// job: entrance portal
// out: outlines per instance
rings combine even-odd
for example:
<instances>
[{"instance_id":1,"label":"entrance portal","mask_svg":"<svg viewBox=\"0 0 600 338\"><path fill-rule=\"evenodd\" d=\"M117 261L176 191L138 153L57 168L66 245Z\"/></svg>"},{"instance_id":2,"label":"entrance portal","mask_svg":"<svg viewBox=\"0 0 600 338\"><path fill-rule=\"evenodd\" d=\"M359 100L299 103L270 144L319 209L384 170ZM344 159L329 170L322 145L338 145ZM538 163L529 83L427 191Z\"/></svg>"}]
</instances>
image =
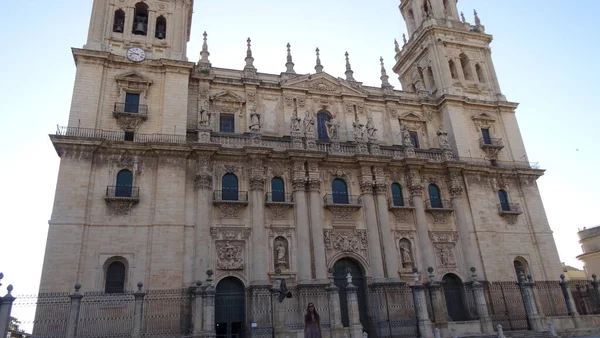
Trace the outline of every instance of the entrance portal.
<instances>
[{"instance_id":1,"label":"entrance portal","mask_svg":"<svg viewBox=\"0 0 600 338\"><path fill-rule=\"evenodd\" d=\"M243 283L238 279L234 277L227 277L219 282L216 288L215 301L215 326L217 338L240 338L244 337L245 319L245 289Z\"/></svg>"},{"instance_id":2,"label":"entrance portal","mask_svg":"<svg viewBox=\"0 0 600 338\"><path fill-rule=\"evenodd\" d=\"M464 299L464 288L462 282L459 277L453 274L446 274L443 278L443 285L448 315L452 321L461 321L468 320L468 313L465 306Z\"/></svg>"},{"instance_id":3,"label":"entrance portal","mask_svg":"<svg viewBox=\"0 0 600 338\"><path fill-rule=\"evenodd\" d=\"M346 278L347 274L347 270L349 267L353 278L353 284L357 287L360 321L364 328L368 327L367 323L366 300L366 285L363 271L358 262L349 258L344 258L337 261L334 265L334 283L339 289L340 304L342 321L344 327L349 327L349 316L346 292L347 280Z\"/></svg>"}]
</instances>

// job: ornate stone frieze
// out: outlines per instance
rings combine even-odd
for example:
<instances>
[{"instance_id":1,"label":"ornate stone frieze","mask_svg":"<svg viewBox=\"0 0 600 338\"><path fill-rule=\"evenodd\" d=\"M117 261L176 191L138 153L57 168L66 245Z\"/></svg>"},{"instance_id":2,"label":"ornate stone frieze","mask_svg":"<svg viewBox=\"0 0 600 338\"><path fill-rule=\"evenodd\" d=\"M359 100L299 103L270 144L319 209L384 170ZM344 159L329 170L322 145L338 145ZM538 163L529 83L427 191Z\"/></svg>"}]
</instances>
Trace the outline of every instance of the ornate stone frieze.
<instances>
[{"instance_id":1,"label":"ornate stone frieze","mask_svg":"<svg viewBox=\"0 0 600 338\"><path fill-rule=\"evenodd\" d=\"M289 107L293 107L294 105L294 99L296 99L296 101L299 107L305 107L306 103L306 98L303 96L298 96L286 95L284 98L285 106Z\"/></svg>"},{"instance_id":2,"label":"ornate stone frieze","mask_svg":"<svg viewBox=\"0 0 600 338\"><path fill-rule=\"evenodd\" d=\"M360 229L324 229L324 239L326 250L332 252L350 252L366 256L367 242L367 234L366 230Z\"/></svg>"},{"instance_id":3,"label":"ornate stone frieze","mask_svg":"<svg viewBox=\"0 0 600 338\"><path fill-rule=\"evenodd\" d=\"M333 93L339 90L338 89L338 88L331 83L327 81L321 80L316 80L318 81L307 82L304 86L310 90L329 93Z\"/></svg>"},{"instance_id":4,"label":"ornate stone frieze","mask_svg":"<svg viewBox=\"0 0 600 338\"><path fill-rule=\"evenodd\" d=\"M356 209L343 206L329 206L328 209L332 214L335 220L349 220L353 219L354 211L355 213Z\"/></svg>"},{"instance_id":5,"label":"ornate stone frieze","mask_svg":"<svg viewBox=\"0 0 600 338\"><path fill-rule=\"evenodd\" d=\"M403 238L407 238L413 240L416 238L416 231L414 230L393 230L394 238L397 240L399 240Z\"/></svg>"},{"instance_id":6,"label":"ornate stone frieze","mask_svg":"<svg viewBox=\"0 0 600 338\"><path fill-rule=\"evenodd\" d=\"M285 227L274 227L268 228L268 233L270 237L275 237L282 236L287 238L291 238L293 230L293 228L287 226Z\"/></svg>"},{"instance_id":7,"label":"ornate stone frieze","mask_svg":"<svg viewBox=\"0 0 600 338\"><path fill-rule=\"evenodd\" d=\"M392 212L394 215L397 222L404 223L408 223L412 221L413 219L412 215L413 213L413 209L411 208L391 208Z\"/></svg>"},{"instance_id":8,"label":"ornate stone frieze","mask_svg":"<svg viewBox=\"0 0 600 338\"><path fill-rule=\"evenodd\" d=\"M434 223L439 224L446 224L448 221L447 216L448 218L448 212L444 211L441 211L433 209L428 209L427 211L431 214L433 219Z\"/></svg>"},{"instance_id":9,"label":"ornate stone frieze","mask_svg":"<svg viewBox=\"0 0 600 338\"><path fill-rule=\"evenodd\" d=\"M147 119L149 114L143 113L131 113L114 111L113 114L116 120L118 126L123 130L131 130L136 131L142 123L143 124Z\"/></svg>"},{"instance_id":10,"label":"ornate stone frieze","mask_svg":"<svg viewBox=\"0 0 600 338\"><path fill-rule=\"evenodd\" d=\"M244 267L244 241L216 241L217 261L217 269L224 270L242 270Z\"/></svg>"},{"instance_id":11,"label":"ornate stone frieze","mask_svg":"<svg viewBox=\"0 0 600 338\"><path fill-rule=\"evenodd\" d=\"M410 169L408 175L408 188L411 196L420 196L422 195L423 187L421 178L420 174L417 170L413 169Z\"/></svg>"},{"instance_id":12,"label":"ornate stone frieze","mask_svg":"<svg viewBox=\"0 0 600 338\"><path fill-rule=\"evenodd\" d=\"M449 191L453 199L462 196L463 191L463 187L462 185L460 172L454 170L450 170L448 173L447 178L447 183Z\"/></svg>"},{"instance_id":13,"label":"ornate stone frieze","mask_svg":"<svg viewBox=\"0 0 600 338\"><path fill-rule=\"evenodd\" d=\"M210 233L213 238L219 240L225 240L229 241L236 240L240 240L249 238L251 233L251 228L247 227L227 227L217 226L210 228Z\"/></svg>"},{"instance_id":14,"label":"ornate stone frieze","mask_svg":"<svg viewBox=\"0 0 600 338\"><path fill-rule=\"evenodd\" d=\"M430 240L435 243L438 242L456 242L458 239L458 232L454 231L430 231L429 234Z\"/></svg>"},{"instance_id":15,"label":"ornate stone frieze","mask_svg":"<svg viewBox=\"0 0 600 338\"><path fill-rule=\"evenodd\" d=\"M335 178L343 178L347 177L347 172L344 170L343 170L341 166L338 166L337 168L329 170L330 175Z\"/></svg>"},{"instance_id":16,"label":"ornate stone frieze","mask_svg":"<svg viewBox=\"0 0 600 338\"><path fill-rule=\"evenodd\" d=\"M238 203L221 203L220 202L219 207L221 211L221 217L224 218L231 218L235 219L239 218L239 215L240 211L246 207L246 204Z\"/></svg>"},{"instance_id":17,"label":"ornate stone frieze","mask_svg":"<svg viewBox=\"0 0 600 338\"><path fill-rule=\"evenodd\" d=\"M109 212L113 215L120 216L124 216L129 214L132 207L140 201L138 199L122 198L106 198L106 204L107 202Z\"/></svg>"},{"instance_id":18,"label":"ornate stone frieze","mask_svg":"<svg viewBox=\"0 0 600 338\"><path fill-rule=\"evenodd\" d=\"M288 214L290 209L293 207L293 203L269 203L265 206L270 210L271 217L274 219L284 219L288 218Z\"/></svg>"}]
</instances>

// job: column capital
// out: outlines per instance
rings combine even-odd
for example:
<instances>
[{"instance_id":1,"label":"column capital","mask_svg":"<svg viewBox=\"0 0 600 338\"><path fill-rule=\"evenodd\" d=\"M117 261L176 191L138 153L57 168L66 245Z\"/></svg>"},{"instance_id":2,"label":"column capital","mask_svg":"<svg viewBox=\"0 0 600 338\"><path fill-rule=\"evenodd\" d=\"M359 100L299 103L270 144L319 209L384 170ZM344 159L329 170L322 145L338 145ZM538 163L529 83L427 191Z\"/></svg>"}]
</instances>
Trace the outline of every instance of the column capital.
<instances>
[{"instance_id":1,"label":"column capital","mask_svg":"<svg viewBox=\"0 0 600 338\"><path fill-rule=\"evenodd\" d=\"M197 174L195 179L194 181L194 185L195 189L203 189L212 190L213 182L213 178L211 174L209 173L201 173Z\"/></svg>"},{"instance_id":2,"label":"column capital","mask_svg":"<svg viewBox=\"0 0 600 338\"><path fill-rule=\"evenodd\" d=\"M250 177L249 181L251 190L257 190L264 191L264 186L266 181L266 177L263 175L254 175Z\"/></svg>"},{"instance_id":3,"label":"column capital","mask_svg":"<svg viewBox=\"0 0 600 338\"><path fill-rule=\"evenodd\" d=\"M292 181L292 185L293 191L305 191L306 189L306 178L302 177L303 178L294 178Z\"/></svg>"},{"instance_id":4,"label":"column capital","mask_svg":"<svg viewBox=\"0 0 600 338\"><path fill-rule=\"evenodd\" d=\"M373 183L374 193L379 195L380 194L385 195L387 192L387 186L386 182L375 182Z\"/></svg>"},{"instance_id":5,"label":"column capital","mask_svg":"<svg viewBox=\"0 0 600 338\"><path fill-rule=\"evenodd\" d=\"M373 182L369 181L365 181L360 183L360 189L362 194L372 194L373 192Z\"/></svg>"},{"instance_id":6,"label":"column capital","mask_svg":"<svg viewBox=\"0 0 600 338\"><path fill-rule=\"evenodd\" d=\"M312 192L319 192L320 190L321 180L312 178L308 178L310 179L307 179L308 190Z\"/></svg>"},{"instance_id":7,"label":"column capital","mask_svg":"<svg viewBox=\"0 0 600 338\"><path fill-rule=\"evenodd\" d=\"M461 174L459 170L454 170L450 169L452 170L448 170L447 177L448 188L452 198L458 198L462 196L463 192L463 185L461 179Z\"/></svg>"}]
</instances>

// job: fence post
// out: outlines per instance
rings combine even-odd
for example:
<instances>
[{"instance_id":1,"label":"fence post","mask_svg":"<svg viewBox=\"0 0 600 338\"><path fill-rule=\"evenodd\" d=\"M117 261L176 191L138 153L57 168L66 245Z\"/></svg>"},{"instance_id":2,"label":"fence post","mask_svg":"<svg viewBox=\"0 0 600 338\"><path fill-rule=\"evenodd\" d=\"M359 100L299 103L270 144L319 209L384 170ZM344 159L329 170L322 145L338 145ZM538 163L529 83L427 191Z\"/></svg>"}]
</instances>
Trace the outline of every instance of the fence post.
<instances>
[{"instance_id":1,"label":"fence post","mask_svg":"<svg viewBox=\"0 0 600 338\"><path fill-rule=\"evenodd\" d=\"M447 328L448 324L447 317L447 310L446 306L441 283L435 280L434 270L431 266L427 270L429 273L429 281L425 284L430 294L433 313L434 319L433 317L434 326L437 328Z\"/></svg>"},{"instance_id":2,"label":"fence post","mask_svg":"<svg viewBox=\"0 0 600 338\"><path fill-rule=\"evenodd\" d=\"M66 338L76 338L77 334L77 329L82 298L84 296L79 292L81 288L81 284L78 283L74 285L75 291L70 294L71 302L70 310L67 325L67 333Z\"/></svg>"},{"instance_id":3,"label":"fence post","mask_svg":"<svg viewBox=\"0 0 600 338\"><path fill-rule=\"evenodd\" d=\"M479 318L483 333L492 334L494 333L493 325L488 309L484 291L483 288L483 284L477 280L476 269L475 267L471 267L471 272L472 272L470 285L472 289L474 299L476 304L477 312Z\"/></svg>"},{"instance_id":4,"label":"fence post","mask_svg":"<svg viewBox=\"0 0 600 338\"><path fill-rule=\"evenodd\" d=\"M7 293L4 297L0 298L0 331L1 337L7 337L7 333L9 328L12 306L13 303L16 298L11 295L13 289L13 285L7 285ZM0 274L0 280L4 276Z\"/></svg>"},{"instance_id":5,"label":"fence post","mask_svg":"<svg viewBox=\"0 0 600 338\"><path fill-rule=\"evenodd\" d=\"M330 283L326 288L328 296L329 310L331 330L334 332L338 329L342 328L341 315L341 309L339 297L339 288L334 284L334 280L333 273L334 272L333 268L328 268Z\"/></svg>"},{"instance_id":6,"label":"fence post","mask_svg":"<svg viewBox=\"0 0 600 338\"><path fill-rule=\"evenodd\" d=\"M600 283L597 278L597 276L596 274L592 274L592 277L593 279L591 283L594 288L595 291L597 308L596 311L599 311L600 309Z\"/></svg>"},{"instance_id":7,"label":"fence post","mask_svg":"<svg viewBox=\"0 0 600 338\"><path fill-rule=\"evenodd\" d=\"M544 330L540 316L539 316L533 292L534 283L527 280L524 273L521 271L519 275L519 285L521 292L528 322L531 329L535 331L539 332Z\"/></svg>"},{"instance_id":8,"label":"fence post","mask_svg":"<svg viewBox=\"0 0 600 338\"><path fill-rule=\"evenodd\" d=\"M214 328L215 305L215 290L212 284L213 278L212 280L213 271L208 269L207 273L206 286L204 294L203 309L204 324L203 327L203 337L216 337L215 326Z\"/></svg>"},{"instance_id":9,"label":"fence post","mask_svg":"<svg viewBox=\"0 0 600 338\"><path fill-rule=\"evenodd\" d=\"M357 292L358 288L352 283L352 277L350 268L347 268L347 280L346 293L347 301L349 316L349 322L351 330L351 338L359 338L363 337L363 328L360 322L360 318Z\"/></svg>"},{"instance_id":10,"label":"fence post","mask_svg":"<svg viewBox=\"0 0 600 338\"><path fill-rule=\"evenodd\" d=\"M143 284L141 281L137 283L138 290L134 294L135 301L134 306L134 319L132 333L132 338L140 338L142 329L143 311L143 300L146 293L142 291Z\"/></svg>"},{"instance_id":11,"label":"fence post","mask_svg":"<svg viewBox=\"0 0 600 338\"><path fill-rule=\"evenodd\" d=\"M274 321L273 325L274 335L276 336L279 334L284 334L286 329L285 321L286 309L285 305L283 302L286 296L287 291L287 287L282 290L282 284L285 285L285 282L283 282L283 278L281 275L281 269L276 267L275 272L276 274L275 278L274 283L271 289L271 301L274 303L272 308Z\"/></svg>"},{"instance_id":12,"label":"fence post","mask_svg":"<svg viewBox=\"0 0 600 338\"><path fill-rule=\"evenodd\" d=\"M427 306L426 302L424 286L419 281L419 277L417 268L413 268L414 280L414 284L410 286L411 290L412 290L415 313L417 317L417 323L420 337L425 338L429 338L433 337L431 324L427 310Z\"/></svg>"},{"instance_id":13,"label":"fence post","mask_svg":"<svg viewBox=\"0 0 600 338\"><path fill-rule=\"evenodd\" d=\"M581 327L581 323L579 315L577 311L573 297L567 281L565 275L561 273L560 277L561 279L560 284L567 309L568 314L572 319L576 328Z\"/></svg>"},{"instance_id":14,"label":"fence post","mask_svg":"<svg viewBox=\"0 0 600 338\"><path fill-rule=\"evenodd\" d=\"M201 337L203 330L203 295L204 291L202 281L196 281L196 286L194 290L194 310L193 333L193 337Z\"/></svg>"}]
</instances>

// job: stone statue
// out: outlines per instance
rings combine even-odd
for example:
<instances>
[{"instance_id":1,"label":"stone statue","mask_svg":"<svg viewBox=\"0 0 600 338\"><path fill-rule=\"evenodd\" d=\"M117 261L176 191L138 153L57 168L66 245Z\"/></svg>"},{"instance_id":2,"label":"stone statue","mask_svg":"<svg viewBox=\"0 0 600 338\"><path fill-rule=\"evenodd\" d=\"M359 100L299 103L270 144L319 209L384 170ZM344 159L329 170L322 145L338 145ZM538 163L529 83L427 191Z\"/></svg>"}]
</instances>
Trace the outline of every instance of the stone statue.
<instances>
[{"instance_id":1,"label":"stone statue","mask_svg":"<svg viewBox=\"0 0 600 338\"><path fill-rule=\"evenodd\" d=\"M210 123L210 119L211 115L209 111L206 106L207 106L206 102L203 102L200 107L199 112L199 125L202 127L208 127Z\"/></svg>"},{"instance_id":2,"label":"stone statue","mask_svg":"<svg viewBox=\"0 0 600 338\"><path fill-rule=\"evenodd\" d=\"M293 116L292 114L291 123L291 127L290 127L292 134L299 134L301 131L301 119L298 117L297 112L295 109Z\"/></svg>"},{"instance_id":3,"label":"stone statue","mask_svg":"<svg viewBox=\"0 0 600 338\"><path fill-rule=\"evenodd\" d=\"M413 147L413 146L408 128L404 123L400 122L400 135L402 139L402 145L404 145L406 147Z\"/></svg>"},{"instance_id":4,"label":"stone statue","mask_svg":"<svg viewBox=\"0 0 600 338\"><path fill-rule=\"evenodd\" d=\"M443 130L442 126L440 126L440 127L437 132L437 133L439 140L440 148L448 150L451 149L450 142L449 144L448 137L448 133Z\"/></svg>"},{"instance_id":5,"label":"stone statue","mask_svg":"<svg viewBox=\"0 0 600 338\"><path fill-rule=\"evenodd\" d=\"M402 248L401 246L401 255L402 263L405 264L412 264L411 252L407 246L403 246Z\"/></svg>"},{"instance_id":6,"label":"stone statue","mask_svg":"<svg viewBox=\"0 0 600 338\"><path fill-rule=\"evenodd\" d=\"M287 262L285 258L286 254L286 249L283 243L282 242L278 242L276 249L277 255L277 264L287 264Z\"/></svg>"},{"instance_id":7,"label":"stone statue","mask_svg":"<svg viewBox=\"0 0 600 338\"><path fill-rule=\"evenodd\" d=\"M310 137L314 136L315 120L308 110L307 110L303 121L305 133L306 137Z\"/></svg>"},{"instance_id":8,"label":"stone statue","mask_svg":"<svg viewBox=\"0 0 600 338\"><path fill-rule=\"evenodd\" d=\"M375 140L377 139L376 134L377 130L375 127L372 117L367 118L367 122L366 129L369 140Z\"/></svg>"},{"instance_id":9,"label":"stone statue","mask_svg":"<svg viewBox=\"0 0 600 338\"><path fill-rule=\"evenodd\" d=\"M253 108L251 111L250 115L251 117L251 122L249 127L251 131L256 133L260 132L261 128L260 117L262 116L256 111L257 110Z\"/></svg>"},{"instance_id":10,"label":"stone statue","mask_svg":"<svg viewBox=\"0 0 600 338\"><path fill-rule=\"evenodd\" d=\"M339 124L334 118L331 120L326 122L326 124L328 128L329 134L329 138L333 141L337 141L339 138Z\"/></svg>"},{"instance_id":11,"label":"stone statue","mask_svg":"<svg viewBox=\"0 0 600 338\"><path fill-rule=\"evenodd\" d=\"M402 38L403 36L403 43L406 44L407 42L406 36L403 32Z\"/></svg>"},{"instance_id":12,"label":"stone statue","mask_svg":"<svg viewBox=\"0 0 600 338\"><path fill-rule=\"evenodd\" d=\"M364 125L360 123L358 116L355 116L355 121L353 122L354 136L356 141L359 142L363 141L364 137Z\"/></svg>"}]
</instances>

